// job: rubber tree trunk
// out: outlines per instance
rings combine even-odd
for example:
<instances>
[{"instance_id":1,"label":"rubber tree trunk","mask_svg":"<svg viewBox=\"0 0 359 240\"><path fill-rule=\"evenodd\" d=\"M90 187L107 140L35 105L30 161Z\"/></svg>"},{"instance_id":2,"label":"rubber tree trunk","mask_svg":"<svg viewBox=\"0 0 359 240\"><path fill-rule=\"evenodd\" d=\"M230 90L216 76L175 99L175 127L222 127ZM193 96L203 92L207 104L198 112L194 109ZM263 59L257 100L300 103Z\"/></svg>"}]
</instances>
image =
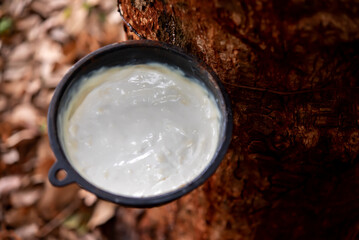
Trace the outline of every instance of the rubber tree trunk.
<instances>
[{"instance_id":1,"label":"rubber tree trunk","mask_svg":"<svg viewBox=\"0 0 359 240\"><path fill-rule=\"evenodd\" d=\"M121 208L116 220L128 227L117 230L134 239L317 239L359 239L359 113L359 2L350 0L312 1L301 1L264 0L260 1L240 0L219 1L195 0L188 1L176 0L125 0L121 6L124 18L143 37L167 42L179 46L205 61L218 75L230 94L233 106L235 125L230 149L216 173L203 186L175 202L158 208L143 210Z\"/></svg>"}]
</instances>

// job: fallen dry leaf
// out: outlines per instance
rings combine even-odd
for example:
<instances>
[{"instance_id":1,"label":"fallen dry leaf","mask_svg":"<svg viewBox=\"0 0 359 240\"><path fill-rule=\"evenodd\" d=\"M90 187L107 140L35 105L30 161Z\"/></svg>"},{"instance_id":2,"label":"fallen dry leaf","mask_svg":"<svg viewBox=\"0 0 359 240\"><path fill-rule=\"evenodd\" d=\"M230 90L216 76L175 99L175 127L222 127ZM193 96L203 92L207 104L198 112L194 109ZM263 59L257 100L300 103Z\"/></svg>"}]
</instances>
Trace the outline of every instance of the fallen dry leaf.
<instances>
[{"instance_id":1,"label":"fallen dry leaf","mask_svg":"<svg viewBox=\"0 0 359 240\"><path fill-rule=\"evenodd\" d=\"M20 227L15 230L15 232L20 238L25 239L34 239L35 236L39 229L38 225L34 223L33 223L23 226Z\"/></svg>"},{"instance_id":2,"label":"fallen dry leaf","mask_svg":"<svg viewBox=\"0 0 359 240\"><path fill-rule=\"evenodd\" d=\"M1 121L0 122L0 134L1 138L0 140L1 142L5 142L8 137L10 137L14 128L9 122ZM0 144L0 147L2 151L6 152L7 148L5 149L2 148L7 147L3 144Z\"/></svg>"},{"instance_id":3,"label":"fallen dry leaf","mask_svg":"<svg viewBox=\"0 0 359 240\"><path fill-rule=\"evenodd\" d=\"M94 196L94 194L83 189L80 189L78 193L79 197L84 201L85 205L90 207L91 206L97 201L97 198L95 194Z\"/></svg>"},{"instance_id":4,"label":"fallen dry leaf","mask_svg":"<svg viewBox=\"0 0 359 240\"><path fill-rule=\"evenodd\" d=\"M5 222L7 226L11 226L11 228L17 228L23 225L26 225L31 223L35 223L39 225L40 225L42 221L39 217L35 209L36 208L22 207L20 208L12 208L6 212L5 211L4 222Z\"/></svg>"},{"instance_id":5,"label":"fallen dry leaf","mask_svg":"<svg viewBox=\"0 0 359 240\"><path fill-rule=\"evenodd\" d=\"M100 225L104 224L105 223L115 215L115 210L116 212L117 205L107 201L99 200L96 205L93 213L87 225L90 229L93 229Z\"/></svg>"},{"instance_id":6,"label":"fallen dry leaf","mask_svg":"<svg viewBox=\"0 0 359 240\"><path fill-rule=\"evenodd\" d=\"M29 82L28 83L28 87L27 85L26 91L28 94L32 96L33 95L38 92L41 88L41 82L39 78L34 78Z\"/></svg>"},{"instance_id":7,"label":"fallen dry leaf","mask_svg":"<svg viewBox=\"0 0 359 240\"><path fill-rule=\"evenodd\" d=\"M86 18L88 13L87 9L83 6L83 2L79 0L74 0L72 4L70 15L66 20L65 25L65 29L69 34L74 35L78 35L85 28L87 20Z\"/></svg>"},{"instance_id":8,"label":"fallen dry leaf","mask_svg":"<svg viewBox=\"0 0 359 240\"><path fill-rule=\"evenodd\" d=\"M32 2L31 7L32 10L40 15L45 18L47 18L49 17L52 10L53 9L49 8L49 2L40 0Z\"/></svg>"},{"instance_id":9,"label":"fallen dry leaf","mask_svg":"<svg viewBox=\"0 0 359 240\"><path fill-rule=\"evenodd\" d=\"M28 216L28 211L24 208L12 208L5 213L4 220L7 225L13 227L17 227L23 225L25 221L26 220L24 216Z\"/></svg>"},{"instance_id":10,"label":"fallen dry leaf","mask_svg":"<svg viewBox=\"0 0 359 240\"><path fill-rule=\"evenodd\" d=\"M43 29L42 24L37 24L28 29L26 36L27 40L31 42L31 41L35 41L35 40L44 38L46 36Z\"/></svg>"},{"instance_id":11,"label":"fallen dry leaf","mask_svg":"<svg viewBox=\"0 0 359 240\"><path fill-rule=\"evenodd\" d=\"M122 33L124 30L122 20L120 23L116 24L111 23L108 21L103 25L104 33L102 39L102 41L108 44L119 41L123 41L127 40L127 37Z\"/></svg>"},{"instance_id":12,"label":"fallen dry leaf","mask_svg":"<svg viewBox=\"0 0 359 240\"><path fill-rule=\"evenodd\" d=\"M10 165L15 163L19 161L20 155L19 157L19 152L15 149L11 149L10 151L4 154L3 153L2 160L5 164Z\"/></svg>"},{"instance_id":13,"label":"fallen dry leaf","mask_svg":"<svg viewBox=\"0 0 359 240\"><path fill-rule=\"evenodd\" d=\"M66 43L63 48L64 53L64 57L62 58L61 63L65 64L69 64L73 63L78 56L78 50L77 45L75 41L70 41Z\"/></svg>"},{"instance_id":14,"label":"fallen dry leaf","mask_svg":"<svg viewBox=\"0 0 359 240\"><path fill-rule=\"evenodd\" d=\"M32 128L30 129L25 129L15 133L8 138L7 138L5 142L5 146L8 148L11 148L17 145L23 141L33 139L39 135L39 131L36 129Z\"/></svg>"},{"instance_id":15,"label":"fallen dry leaf","mask_svg":"<svg viewBox=\"0 0 359 240\"><path fill-rule=\"evenodd\" d=\"M8 59L7 64L11 66L12 65L19 65L24 63L21 63L21 62L29 60L32 56L34 51L34 44L28 42L24 42L14 48L11 54Z\"/></svg>"},{"instance_id":16,"label":"fallen dry leaf","mask_svg":"<svg viewBox=\"0 0 359 240\"><path fill-rule=\"evenodd\" d=\"M45 81L43 82L51 81L52 75L52 73L54 69L54 63L52 62L46 62L47 61L43 62L43 63L40 68L40 74L41 78Z\"/></svg>"},{"instance_id":17,"label":"fallen dry leaf","mask_svg":"<svg viewBox=\"0 0 359 240\"><path fill-rule=\"evenodd\" d=\"M74 213L79 206L79 202L78 199L74 199L74 201L71 201L66 207L62 208L60 212L55 216L51 218L51 220L46 223L39 231L37 235L38 235L38 237L42 238L46 236L52 232L52 231L58 227L69 217Z\"/></svg>"},{"instance_id":18,"label":"fallen dry leaf","mask_svg":"<svg viewBox=\"0 0 359 240\"><path fill-rule=\"evenodd\" d=\"M94 233L88 233L81 237L81 240L97 240L101 238L101 234L98 231L94 230Z\"/></svg>"},{"instance_id":19,"label":"fallen dry leaf","mask_svg":"<svg viewBox=\"0 0 359 240\"><path fill-rule=\"evenodd\" d=\"M79 238L79 237L76 233L76 232L65 227L61 227L63 228L60 228L59 234L61 239L74 240L78 240Z\"/></svg>"},{"instance_id":20,"label":"fallen dry leaf","mask_svg":"<svg viewBox=\"0 0 359 240\"><path fill-rule=\"evenodd\" d=\"M45 187L43 193L37 206L38 211L43 218L48 220L51 219L66 206L72 202L77 198L77 193L79 189L78 185L72 184L60 188L52 186L48 179L45 183Z\"/></svg>"},{"instance_id":21,"label":"fallen dry leaf","mask_svg":"<svg viewBox=\"0 0 359 240\"><path fill-rule=\"evenodd\" d=\"M9 175L11 176L7 176L0 178L0 197L4 195L20 188L21 184L21 177L18 175Z\"/></svg>"},{"instance_id":22,"label":"fallen dry leaf","mask_svg":"<svg viewBox=\"0 0 359 240\"><path fill-rule=\"evenodd\" d=\"M30 29L35 26L39 25L41 21L41 17L36 14L31 14L24 18L20 19L16 22L16 29L18 29L20 31L26 31Z\"/></svg>"},{"instance_id":23,"label":"fallen dry leaf","mask_svg":"<svg viewBox=\"0 0 359 240\"><path fill-rule=\"evenodd\" d=\"M45 87L50 88L55 88L58 84L62 78L70 68L72 66L68 65L65 65L65 64L56 68L56 65L54 70L55 71L50 72L50 74L46 79L44 76L43 80L44 80Z\"/></svg>"},{"instance_id":24,"label":"fallen dry leaf","mask_svg":"<svg viewBox=\"0 0 359 240\"><path fill-rule=\"evenodd\" d=\"M12 99L17 100L19 103L21 96L22 98L26 88L26 82L21 81L19 82L2 82L1 85L1 91L6 94L10 96L11 96Z\"/></svg>"},{"instance_id":25,"label":"fallen dry leaf","mask_svg":"<svg viewBox=\"0 0 359 240\"><path fill-rule=\"evenodd\" d=\"M116 8L116 4L112 1L99 1L99 7L103 10L107 12L113 11L114 9L115 6Z\"/></svg>"},{"instance_id":26,"label":"fallen dry leaf","mask_svg":"<svg viewBox=\"0 0 359 240\"><path fill-rule=\"evenodd\" d=\"M33 128L37 126L38 115L39 117L38 111L34 106L30 104L25 103L23 104L17 105L5 119L7 121L16 126L20 126L26 128Z\"/></svg>"},{"instance_id":27,"label":"fallen dry leaf","mask_svg":"<svg viewBox=\"0 0 359 240\"><path fill-rule=\"evenodd\" d=\"M14 65L16 66L11 66L6 69L3 75L3 79L6 81L19 81L26 78L27 79L29 79L29 76L31 76L31 72L32 72L31 66L27 65Z\"/></svg>"},{"instance_id":28,"label":"fallen dry leaf","mask_svg":"<svg viewBox=\"0 0 359 240\"><path fill-rule=\"evenodd\" d=\"M1 231L0 234L0 239L6 239L17 240L21 240L21 239L14 231L5 229Z\"/></svg>"},{"instance_id":29,"label":"fallen dry leaf","mask_svg":"<svg viewBox=\"0 0 359 240\"><path fill-rule=\"evenodd\" d=\"M89 33L81 32L80 32L77 39L76 44L76 46L82 55L88 54L90 52L97 50L100 46L100 44L97 39L93 38Z\"/></svg>"},{"instance_id":30,"label":"fallen dry leaf","mask_svg":"<svg viewBox=\"0 0 359 240\"><path fill-rule=\"evenodd\" d=\"M8 103L7 97L4 95L0 94L0 112L4 111L7 107Z\"/></svg>"},{"instance_id":31,"label":"fallen dry leaf","mask_svg":"<svg viewBox=\"0 0 359 240\"><path fill-rule=\"evenodd\" d=\"M68 6L69 2L69 0L53 0L49 1L45 0L36 0L38 1L33 1L33 3L31 5L32 10L38 13L42 16L45 17L49 17L53 15L53 12L57 10L65 7Z\"/></svg>"},{"instance_id":32,"label":"fallen dry leaf","mask_svg":"<svg viewBox=\"0 0 359 240\"><path fill-rule=\"evenodd\" d=\"M123 21L121 17L119 17L119 15L117 11L111 11L106 19L106 22L110 23L108 24L116 25L120 30L121 28L121 33L123 29L124 32L124 30L123 25L120 23L123 23ZM124 35L123 33L124 36L122 37L126 37L126 35L123 31Z\"/></svg>"},{"instance_id":33,"label":"fallen dry leaf","mask_svg":"<svg viewBox=\"0 0 359 240\"><path fill-rule=\"evenodd\" d=\"M33 104L40 109L43 109L47 111L49 105L52 97L54 93L54 90L51 90L44 88L43 87L33 100Z\"/></svg>"},{"instance_id":34,"label":"fallen dry leaf","mask_svg":"<svg viewBox=\"0 0 359 240\"><path fill-rule=\"evenodd\" d=\"M86 1L88 5L89 3L89 6L93 6L92 7L97 5L102 1L98 0L88 0Z\"/></svg>"},{"instance_id":35,"label":"fallen dry leaf","mask_svg":"<svg viewBox=\"0 0 359 240\"><path fill-rule=\"evenodd\" d=\"M64 20L63 16L59 14L51 17L45 20L40 26L40 33L44 35L43 39L51 40L47 35L50 30L54 28L62 26L64 24Z\"/></svg>"},{"instance_id":36,"label":"fallen dry leaf","mask_svg":"<svg viewBox=\"0 0 359 240\"><path fill-rule=\"evenodd\" d=\"M52 1L47 1L48 7L53 11L59 9L64 8L68 6L70 2L70 0L50 0Z\"/></svg>"},{"instance_id":37,"label":"fallen dry leaf","mask_svg":"<svg viewBox=\"0 0 359 240\"><path fill-rule=\"evenodd\" d=\"M69 39L70 37L68 33L62 28L55 28L50 31L50 37L54 40L61 43L66 43Z\"/></svg>"},{"instance_id":38,"label":"fallen dry leaf","mask_svg":"<svg viewBox=\"0 0 359 240\"><path fill-rule=\"evenodd\" d=\"M25 225L31 222L34 222L34 219L36 219L36 214L33 208L29 209L29 208L24 207L22 208L12 208L5 213L5 217L4 222L5 222L7 226L9 226L13 228L17 228L21 226L21 225Z\"/></svg>"},{"instance_id":39,"label":"fallen dry leaf","mask_svg":"<svg viewBox=\"0 0 359 240\"><path fill-rule=\"evenodd\" d=\"M57 61L62 58L63 54L61 46L57 43L48 39L43 39L38 45L38 47L35 53L35 59L44 63L53 63Z\"/></svg>"},{"instance_id":40,"label":"fallen dry leaf","mask_svg":"<svg viewBox=\"0 0 359 240\"><path fill-rule=\"evenodd\" d=\"M37 155L34 172L32 176L32 180L37 183L43 183L47 181L49 169L55 161L55 157L51 149L49 144L48 137L44 136L39 142L36 149L36 155Z\"/></svg>"},{"instance_id":41,"label":"fallen dry leaf","mask_svg":"<svg viewBox=\"0 0 359 240\"><path fill-rule=\"evenodd\" d=\"M8 5L6 7L8 10L10 15L12 15L14 17L20 17L20 15L24 13L24 10L30 2L31 1L27 1L16 0L8 2L4 3Z\"/></svg>"},{"instance_id":42,"label":"fallen dry leaf","mask_svg":"<svg viewBox=\"0 0 359 240\"><path fill-rule=\"evenodd\" d=\"M10 195L10 201L13 206L17 208L21 207L30 206L34 204L40 197L41 193L41 191L42 190L34 188L36 189L31 189L13 192Z\"/></svg>"}]
</instances>

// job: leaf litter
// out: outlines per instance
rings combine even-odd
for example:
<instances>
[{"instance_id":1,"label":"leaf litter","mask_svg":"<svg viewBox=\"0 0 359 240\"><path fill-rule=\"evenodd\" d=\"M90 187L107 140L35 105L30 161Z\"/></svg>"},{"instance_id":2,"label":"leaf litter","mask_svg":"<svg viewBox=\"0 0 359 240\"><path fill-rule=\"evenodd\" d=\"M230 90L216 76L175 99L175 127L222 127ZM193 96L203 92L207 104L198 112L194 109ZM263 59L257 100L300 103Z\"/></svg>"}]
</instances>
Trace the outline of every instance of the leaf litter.
<instances>
[{"instance_id":1,"label":"leaf litter","mask_svg":"<svg viewBox=\"0 0 359 240\"><path fill-rule=\"evenodd\" d=\"M127 36L121 18L117 12L115 0L3 0L0 12L0 239L107 239L102 228L119 210L118 206L98 199L95 195L79 188L74 184L61 188L52 187L47 178L48 171L55 160L49 145L46 122L47 110L55 88L68 69L80 58L104 45L126 40Z\"/></svg>"}]
</instances>

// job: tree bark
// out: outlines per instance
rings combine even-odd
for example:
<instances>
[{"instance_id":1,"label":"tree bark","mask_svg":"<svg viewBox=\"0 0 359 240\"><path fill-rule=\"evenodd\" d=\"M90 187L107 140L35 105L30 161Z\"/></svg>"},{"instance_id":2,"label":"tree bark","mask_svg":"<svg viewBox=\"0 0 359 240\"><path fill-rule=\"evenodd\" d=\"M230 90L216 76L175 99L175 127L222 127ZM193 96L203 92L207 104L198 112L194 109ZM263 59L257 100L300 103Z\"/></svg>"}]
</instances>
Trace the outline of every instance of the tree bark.
<instances>
[{"instance_id":1,"label":"tree bark","mask_svg":"<svg viewBox=\"0 0 359 240\"><path fill-rule=\"evenodd\" d=\"M311 1L292 0L288 1L276 0L251 1L247 0L213 1L198 0L194 1L170 0L126 0L121 2L124 18L141 35L147 38L163 41L179 46L207 63L218 74L231 96L235 124L231 146L225 158L216 173L202 186L186 196L174 202L158 208L143 210L120 208L116 221L127 227L117 230L133 239L317 239L359 239L359 90L359 2L351 0Z\"/></svg>"}]
</instances>

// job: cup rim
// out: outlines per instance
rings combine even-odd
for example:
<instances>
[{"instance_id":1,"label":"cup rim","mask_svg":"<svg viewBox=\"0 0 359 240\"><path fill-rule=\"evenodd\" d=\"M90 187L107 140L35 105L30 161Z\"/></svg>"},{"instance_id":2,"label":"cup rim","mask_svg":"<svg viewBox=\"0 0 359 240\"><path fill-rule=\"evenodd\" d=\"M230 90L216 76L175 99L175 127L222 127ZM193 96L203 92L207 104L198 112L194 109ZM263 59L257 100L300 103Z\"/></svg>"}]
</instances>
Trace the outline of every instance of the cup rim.
<instances>
[{"instance_id":1,"label":"cup rim","mask_svg":"<svg viewBox=\"0 0 359 240\"><path fill-rule=\"evenodd\" d=\"M48 175L50 182L55 186L64 186L73 183L77 183L81 187L93 193L98 197L102 199L126 206L135 207L152 207L164 204L174 200L190 192L201 185L214 173L225 156L231 140L233 125L233 120L230 100L228 94L218 77L211 68L202 61L178 48L178 47L161 42L149 40L131 40L129 41L107 45L92 52L87 55L74 64L68 71L57 86L49 106L47 119L48 127L48 133L50 145L56 157L56 161L51 168ZM224 138L222 142L219 142L218 150L206 168L196 177L184 186L178 189L158 195L146 197L134 197L115 194L99 188L80 175L67 158L62 147L60 140L57 126L58 122L57 120L61 99L64 94L74 75L90 61L96 56L111 54L112 51L118 51L125 48L140 48L147 47L158 48L171 53L180 55L186 59L192 61L199 67L203 68L206 72L210 74L214 81L217 85L222 96L225 107L225 123ZM67 174L65 178L60 181L57 177L57 173L61 170L65 170Z\"/></svg>"}]
</instances>

